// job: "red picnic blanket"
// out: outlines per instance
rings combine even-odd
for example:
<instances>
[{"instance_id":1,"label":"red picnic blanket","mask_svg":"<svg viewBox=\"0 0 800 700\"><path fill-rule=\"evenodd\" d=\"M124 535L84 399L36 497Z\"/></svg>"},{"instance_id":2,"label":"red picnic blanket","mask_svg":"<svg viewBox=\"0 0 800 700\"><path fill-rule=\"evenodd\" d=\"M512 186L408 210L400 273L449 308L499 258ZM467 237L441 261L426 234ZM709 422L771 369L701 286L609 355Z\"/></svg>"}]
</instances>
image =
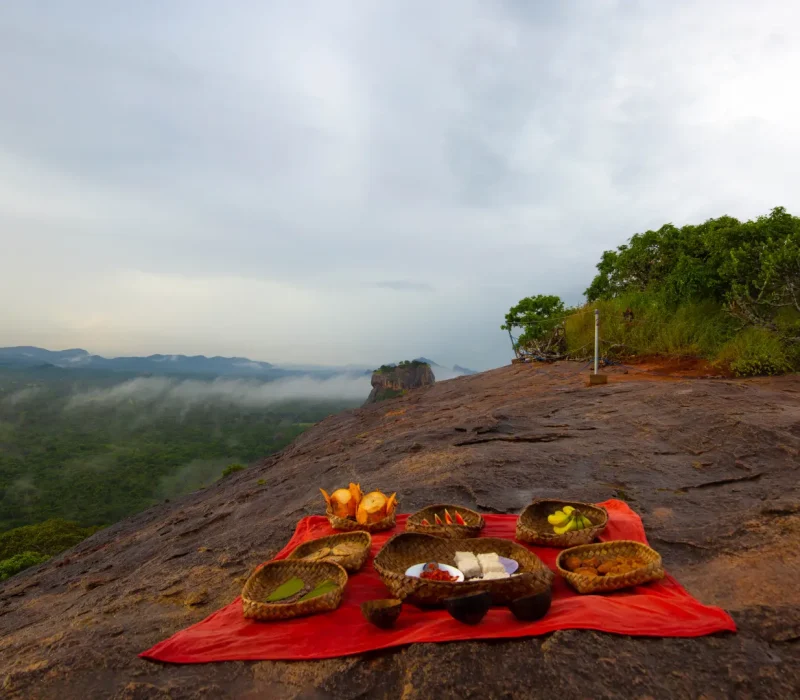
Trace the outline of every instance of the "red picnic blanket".
<instances>
[{"instance_id":1,"label":"red picnic blanket","mask_svg":"<svg viewBox=\"0 0 800 700\"><path fill-rule=\"evenodd\" d=\"M721 631L737 631L733 619L720 608L703 605L683 589L672 577L629 589L598 595L577 595L558 574L553 585L553 603L547 615L537 622L519 622L506 607L492 607L481 623L472 627L455 621L445 610L424 610L406 603L393 630L380 630L364 620L359 605L366 600L390 597L373 566L371 557L359 573L350 576L340 608L332 612L282 621L260 622L244 619L240 597L202 621L139 654L143 658L176 663L196 663L231 660L307 660L344 656L413 643L526 637L571 628L640 636L695 637ZM609 512L609 525L599 538L603 541L625 539L647 542L641 518L622 501L611 500L601 503ZM282 559L303 542L334 533L324 516L312 516L301 519L290 542L274 559ZM514 539L517 515L484 515L486 523L481 536ZM375 555L391 535L404 530L407 515L398 515L394 531L373 534L371 555ZM528 547L554 570L558 549L543 547Z\"/></svg>"}]
</instances>

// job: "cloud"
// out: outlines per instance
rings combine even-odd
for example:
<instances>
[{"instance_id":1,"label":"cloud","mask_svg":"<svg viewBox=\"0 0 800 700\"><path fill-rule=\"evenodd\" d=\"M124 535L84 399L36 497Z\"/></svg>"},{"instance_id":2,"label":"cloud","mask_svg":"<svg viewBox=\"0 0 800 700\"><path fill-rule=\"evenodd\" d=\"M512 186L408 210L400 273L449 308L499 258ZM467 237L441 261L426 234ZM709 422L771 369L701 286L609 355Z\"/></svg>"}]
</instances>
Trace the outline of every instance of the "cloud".
<instances>
[{"instance_id":1,"label":"cloud","mask_svg":"<svg viewBox=\"0 0 800 700\"><path fill-rule=\"evenodd\" d=\"M23 388L6 396L2 399L2 403L12 406L22 403L24 403L35 397L42 391L41 387L34 386Z\"/></svg>"},{"instance_id":2,"label":"cloud","mask_svg":"<svg viewBox=\"0 0 800 700\"><path fill-rule=\"evenodd\" d=\"M163 410L184 409L198 404L213 403L256 409L291 400L334 400L358 402L367 398L370 390L370 377L350 377L338 375L328 379L320 380L309 377L290 378L266 383L246 380L220 379L209 381L146 377L133 379L105 389L98 389L77 393L70 397L65 406L66 410L93 408L111 408L132 402L156 405Z\"/></svg>"},{"instance_id":3,"label":"cloud","mask_svg":"<svg viewBox=\"0 0 800 700\"><path fill-rule=\"evenodd\" d=\"M800 5L777 0L650 3L594 2L533 3L468 0L268 3L242 0L223 14L210 2L129 3L124 14L97 0L77 4L51 3L43 14L35 3L9 3L0 22L0 244L0 294L16 301L0 309L0 343L81 346L102 354L226 354L276 362L379 364L399 356L426 355L480 369L506 363L511 351L498 327L506 310L523 296L547 291L578 302L601 252L636 233L671 221L678 225L725 214L751 219L779 204L800 212L792 168L800 153L800 101L789 86L800 69L800 47L786 32L800 21ZM409 291L425 292L424 304L416 301Z\"/></svg>"}]
</instances>

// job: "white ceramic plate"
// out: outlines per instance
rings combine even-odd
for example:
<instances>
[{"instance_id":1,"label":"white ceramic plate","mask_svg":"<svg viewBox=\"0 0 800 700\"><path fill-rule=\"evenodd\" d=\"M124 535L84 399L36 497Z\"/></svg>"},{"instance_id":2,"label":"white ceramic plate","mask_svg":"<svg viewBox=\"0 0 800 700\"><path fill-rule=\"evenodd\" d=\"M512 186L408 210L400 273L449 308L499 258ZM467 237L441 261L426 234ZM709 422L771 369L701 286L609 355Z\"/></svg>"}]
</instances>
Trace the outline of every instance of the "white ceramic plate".
<instances>
[{"instance_id":1,"label":"white ceramic plate","mask_svg":"<svg viewBox=\"0 0 800 700\"><path fill-rule=\"evenodd\" d=\"M452 576L456 576L456 582L464 582L464 574L458 569L449 565L439 563L438 567L448 572ZM405 571L405 575L413 577L419 578L426 563L420 563L409 568Z\"/></svg>"},{"instance_id":2,"label":"white ceramic plate","mask_svg":"<svg viewBox=\"0 0 800 700\"><path fill-rule=\"evenodd\" d=\"M503 565L507 573L511 575L515 573L519 567L519 563L515 560L499 556L498 559Z\"/></svg>"}]
</instances>

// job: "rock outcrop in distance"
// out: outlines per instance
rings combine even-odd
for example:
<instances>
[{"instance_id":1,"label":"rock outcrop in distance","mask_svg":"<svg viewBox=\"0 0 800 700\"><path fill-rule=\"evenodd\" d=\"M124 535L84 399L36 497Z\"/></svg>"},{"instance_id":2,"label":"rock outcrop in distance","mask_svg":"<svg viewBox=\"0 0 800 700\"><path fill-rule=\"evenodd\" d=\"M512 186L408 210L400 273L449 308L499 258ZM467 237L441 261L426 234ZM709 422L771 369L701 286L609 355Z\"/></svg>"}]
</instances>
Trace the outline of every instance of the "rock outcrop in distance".
<instances>
[{"instance_id":1,"label":"rock outcrop in distance","mask_svg":"<svg viewBox=\"0 0 800 700\"><path fill-rule=\"evenodd\" d=\"M371 380L372 390L364 405L403 395L406 391L426 386L432 386L435 382L435 377L430 366L426 363L415 360L402 362L395 366L385 365L373 372Z\"/></svg>"}]
</instances>

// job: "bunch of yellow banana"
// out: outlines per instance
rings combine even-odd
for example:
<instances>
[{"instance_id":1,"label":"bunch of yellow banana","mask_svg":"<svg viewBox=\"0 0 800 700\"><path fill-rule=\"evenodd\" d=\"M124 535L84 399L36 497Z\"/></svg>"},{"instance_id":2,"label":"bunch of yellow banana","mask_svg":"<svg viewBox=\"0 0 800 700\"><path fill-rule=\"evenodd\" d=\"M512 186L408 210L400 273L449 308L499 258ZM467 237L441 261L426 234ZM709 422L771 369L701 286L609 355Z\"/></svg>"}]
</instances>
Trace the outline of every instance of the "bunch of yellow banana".
<instances>
[{"instance_id":1,"label":"bunch of yellow banana","mask_svg":"<svg viewBox=\"0 0 800 700\"><path fill-rule=\"evenodd\" d=\"M548 521L553 527L554 533L558 535L564 534L573 530L580 530L594 526L592 522L584 515L571 506L564 506L563 510L558 510L548 517Z\"/></svg>"}]
</instances>

